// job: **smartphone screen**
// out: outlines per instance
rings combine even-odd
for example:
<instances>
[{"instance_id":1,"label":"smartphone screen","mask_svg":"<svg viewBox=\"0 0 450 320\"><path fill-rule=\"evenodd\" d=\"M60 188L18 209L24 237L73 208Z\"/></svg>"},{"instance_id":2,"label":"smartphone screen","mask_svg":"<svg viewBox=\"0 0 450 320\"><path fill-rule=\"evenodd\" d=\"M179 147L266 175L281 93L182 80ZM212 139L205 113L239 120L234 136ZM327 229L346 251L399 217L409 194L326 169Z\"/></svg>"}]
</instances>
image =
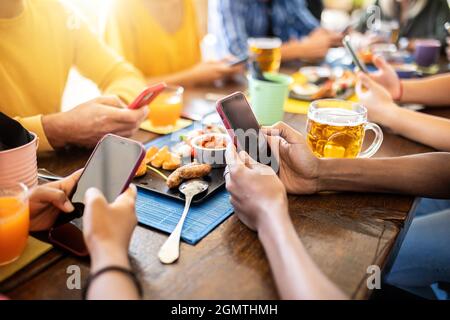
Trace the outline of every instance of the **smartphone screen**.
<instances>
[{"instance_id":1,"label":"smartphone screen","mask_svg":"<svg viewBox=\"0 0 450 320\"><path fill-rule=\"evenodd\" d=\"M104 137L99 143L90 158L81 176L71 199L74 204L84 204L84 196L87 189L94 187L100 190L104 195L108 202L112 202L126 189L142 159L144 155L144 149L140 143L113 135L109 134Z\"/></svg>"},{"instance_id":2,"label":"smartphone screen","mask_svg":"<svg viewBox=\"0 0 450 320\"><path fill-rule=\"evenodd\" d=\"M218 102L218 111L223 121L225 126L229 131L231 137L237 145L238 150L244 150L254 159L260 163L271 166L277 173L278 169L278 162L265 137L260 130L260 126L247 100L243 94L238 92L224 98Z\"/></svg>"}]
</instances>

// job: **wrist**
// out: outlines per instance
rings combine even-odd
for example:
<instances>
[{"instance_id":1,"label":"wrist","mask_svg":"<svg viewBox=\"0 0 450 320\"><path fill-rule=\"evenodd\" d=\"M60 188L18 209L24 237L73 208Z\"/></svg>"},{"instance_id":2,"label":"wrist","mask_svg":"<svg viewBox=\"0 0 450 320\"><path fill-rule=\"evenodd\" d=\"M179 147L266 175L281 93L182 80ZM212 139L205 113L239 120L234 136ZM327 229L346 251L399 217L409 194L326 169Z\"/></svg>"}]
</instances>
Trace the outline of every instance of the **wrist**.
<instances>
[{"instance_id":1,"label":"wrist","mask_svg":"<svg viewBox=\"0 0 450 320\"><path fill-rule=\"evenodd\" d=\"M53 148L59 148L64 147L66 143L65 138L65 133L67 129L65 124L64 117L62 113L51 114L42 116L42 125L46 136L48 141Z\"/></svg>"},{"instance_id":2,"label":"wrist","mask_svg":"<svg viewBox=\"0 0 450 320\"><path fill-rule=\"evenodd\" d=\"M396 126L401 118L402 108L401 108L393 102L390 102L386 107L386 112L383 113L383 120L378 123L383 126L388 128L393 131L396 131Z\"/></svg>"},{"instance_id":3,"label":"wrist","mask_svg":"<svg viewBox=\"0 0 450 320\"><path fill-rule=\"evenodd\" d=\"M111 265L120 266L126 268L130 268L130 263L128 255L128 251L116 245L112 245L104 244L106 245L89 246L91 259L91 268L92 272Z\"/></svg>"},{"instance_id":4,"label":"wrist","mask_svg":"<svg viewBox=\"0 0 450 320\"><path fill-rule=\"evenodd\" d=\"M329 191L351 191L358 187L359 180L363 177L364 171L360 168L364 168L364 166L360 164L367 159L321 159L319 175L317 185L318 192Z\"/></svg>"},{"instance_id":5,"label":"wrist","mask_svg":"<svg viewBox=\"0 0 450 320\"><path fill-rule=\"evenodd\" d=\"M268 246L281 244L286 242L291 236L296 235L296 233L288 213L280 219L267 219L259 226L258 230L258 237L264 247L267 248Z\"/></svg>"},{"instance_id":6,"label":"wrist","mask_svg":"<svg viewBox=\"0 0 450 320\"><path fill-rule=\"evenodd\" d=\"M392 95L392 99L395 101L401 101L403 94L403 89L404 91L403 84L403 80L402 82L399 78L397 88L396 87L396 92Z\"/></svg>"}]
</instances>

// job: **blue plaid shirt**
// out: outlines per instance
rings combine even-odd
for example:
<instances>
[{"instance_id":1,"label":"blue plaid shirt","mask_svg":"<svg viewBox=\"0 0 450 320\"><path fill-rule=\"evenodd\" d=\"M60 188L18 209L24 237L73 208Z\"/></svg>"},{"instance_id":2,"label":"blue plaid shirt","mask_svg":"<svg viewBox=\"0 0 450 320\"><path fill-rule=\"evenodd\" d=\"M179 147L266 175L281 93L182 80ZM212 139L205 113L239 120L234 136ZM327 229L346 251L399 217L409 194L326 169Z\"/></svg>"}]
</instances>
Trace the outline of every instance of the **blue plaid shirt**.
<instances>
[{"instance_id":1,"label":"blue plaid shirt","mask_svg":"<svg viewBox=\"0 0 450 320\"><path fill-rule=\"evenodd\" d=\"M245 56L247 53L247 39L250 37L264 37L270 35L281 38L283 42L293 39L298 39L307 35L314 29L319 26L319 22L309 11L305 0L273 0L272 9L271 11L267 0L210 0L209 28L209 32L216 35L219 41L220 46L219 51L230 53L236 56Z\"/></svg>"}]
</instances>

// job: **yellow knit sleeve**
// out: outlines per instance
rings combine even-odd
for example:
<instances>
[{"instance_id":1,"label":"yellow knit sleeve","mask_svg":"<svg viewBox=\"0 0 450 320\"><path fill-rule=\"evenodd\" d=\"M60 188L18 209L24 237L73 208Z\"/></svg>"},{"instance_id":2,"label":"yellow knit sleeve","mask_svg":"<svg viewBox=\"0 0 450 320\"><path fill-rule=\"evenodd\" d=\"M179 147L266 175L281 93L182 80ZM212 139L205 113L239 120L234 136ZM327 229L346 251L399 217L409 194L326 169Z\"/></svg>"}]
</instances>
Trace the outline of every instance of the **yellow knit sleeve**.
<instances>
[{"instance_id":1,"label":"yellow knit sleeve","mask_svg":"<svg viewBox=\"0 0 450 320\"><path fill-rule=\"evenodd\" d=\"M103 93L108 94L113 94L118 96L128 104L147 86L144 78L140 72L109 47L90 30L86 23L81 22L75 33L74 42L74 63L81 74L95 82Z\"/></svg>"},{"instance_id":2,"label":"yellow knit sleeve","mask_svg":"<svg viewBox=\"0 0 450 320\"><path fill-rule=\"evenodd\" d=\"M24 128L25 127L28 131L35 133L38 136L39 140L39 146L38 151L40 152L53 150L52 146L49 143L42 125L42 115L35 115L37 116L25 117L15 117L14 119L20 122Z\"/></svg>"}]
</instances>

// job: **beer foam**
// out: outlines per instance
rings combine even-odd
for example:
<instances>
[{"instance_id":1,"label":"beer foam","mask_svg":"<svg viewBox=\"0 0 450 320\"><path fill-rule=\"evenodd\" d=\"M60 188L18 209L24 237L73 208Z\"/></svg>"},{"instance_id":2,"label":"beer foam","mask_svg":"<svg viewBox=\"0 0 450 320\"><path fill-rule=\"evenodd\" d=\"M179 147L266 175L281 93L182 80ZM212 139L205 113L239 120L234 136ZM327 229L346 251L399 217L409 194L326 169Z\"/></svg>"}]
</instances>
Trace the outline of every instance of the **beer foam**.
<instances>
[{"instance_id":1,"label":"beer foam","mask_svg":"<svg viewBox=\"0 0 450 320\"><path fill-rule=\"evenodd\" d=\"M362 124L366 122L366 118L364 114L359 113L353 110L337 108L321 108L309 112L308 115L309 119L319 123L334 126L343 126L341 125L350 126L357 126Z\"/></svg>"},{"instance_id":2,"label":"beer foam","mask_svg":"<svg viewBox=\"0 0 450 320\"><path fill-rule=\"evenodd\" d=\"M260 49L275 49L281 46L281 40L277 38L249 38L248 43L251 46Z\"/></svg>"}]
</instances>

